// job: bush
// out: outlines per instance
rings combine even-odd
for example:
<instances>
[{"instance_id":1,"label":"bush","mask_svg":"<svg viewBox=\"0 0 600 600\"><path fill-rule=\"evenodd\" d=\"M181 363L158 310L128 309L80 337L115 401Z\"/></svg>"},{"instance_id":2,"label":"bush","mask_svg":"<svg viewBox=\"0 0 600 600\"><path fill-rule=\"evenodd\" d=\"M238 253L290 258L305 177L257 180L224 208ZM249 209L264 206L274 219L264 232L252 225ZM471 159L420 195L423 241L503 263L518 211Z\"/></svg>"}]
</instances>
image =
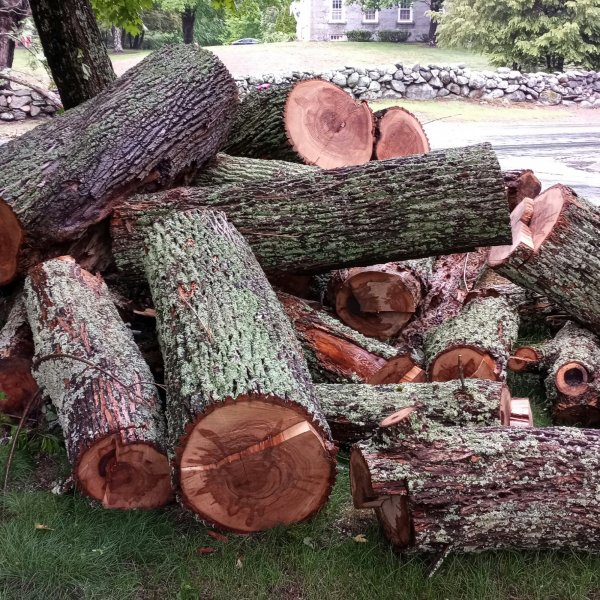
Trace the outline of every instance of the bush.
<instances>
[{"instance_id":1,"label":"bush","mask_svg":"<svg viewBox=\"0 0 600 600\"><path fill-rule=\"evenodd\" d=\"M411 35L411 31L401 30L383 30L378 32L379 41L384 42L402 43L407 41Z\"/></svg>"},{"instance_id":2,"label":"bush","mask_svg":"<svg viewBox=\"0 0 600 600\"><path fill-rule=\"evenodd\" d=\"M367 30L351 30L346 33L347 39L348 41L359 42L366 42L371 41L372 37L372 32Z\"/></svg>"},{"instance_id":3,"label":"bush","mask_svg":"<svg viewBox=\"0 0 600 600\"><path fill-rule=\"evenodd\" d=\"M287 33L279 31L275 31L270 33L266 33L261 40L266 43L270 43L287 42L296 41L296 33Z\"/></svg>"},{"instance_id":4,"label":"bush","mask_svg":"<svg viewBox=\"0 0 600 600\"><path fill-rule=\"evenodd\" d=\"M183 40L181 32L166 33L162 32L149 32L145 34L141 49L150 50L156 50L168 44L179 44L183 42Z\"/></svg>"}]
</instances>

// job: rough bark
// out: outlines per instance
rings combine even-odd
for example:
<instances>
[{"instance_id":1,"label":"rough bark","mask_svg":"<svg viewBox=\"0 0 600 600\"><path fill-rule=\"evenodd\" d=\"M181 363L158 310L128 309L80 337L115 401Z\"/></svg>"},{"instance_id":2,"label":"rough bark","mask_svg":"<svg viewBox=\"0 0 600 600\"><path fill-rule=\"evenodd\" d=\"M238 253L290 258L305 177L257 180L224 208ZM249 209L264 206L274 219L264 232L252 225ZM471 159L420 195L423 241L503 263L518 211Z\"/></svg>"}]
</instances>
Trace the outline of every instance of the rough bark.
<instances>
[{"instance_id":1,"label":"rough bark","mask_svg":"<svg viewBox=\"0 0 600 600\"><path fill-rule=\"evenodd\" d=\"M75 480L82 491L109 508L154 508L166 504L171 498L170 472L164 444L164 431L160 403L149 368L143 360L130 331L120 319L103 281L83 270L68 256L38 265L32 270L25 284L25 301L35 344L34 375L40 387L52 400L58 414Z\"/></svg>"},{"instance_id":2,"label":"rough bark","mask_svg":"<svg viewBox=\"0 0 600 600\"><path fill-rule=\"evenodd\" d=\"M600 234L600 212L592 205L576 195L574 191L564 186L558 185L549 189L535 200L533 216L528 226L520 221L513 225L513 246L493 249L488 262L495 270L515 283L532 291L547 296L549 300L564 310L576 320L596 333L600 334Z\"/></svg>"},{"instance_id":3,"label":"rough bark","mask_svg":"<svg viewBox=\"0 0 600 600\"><path fill-rule=\"evenodd\" d=\"M374 115L376 126L376 141L374 151L374 159L383 160L403 156L426 153L431 150L428 138L420 122L414 114L399 106L395 106L378 111Z\"/></svg>"},{"instance_id":4,"label":"rough bark","mask_svg":"<svg viewBox=\"0 0 600 600\"><path fill-rule=\"evenodd\" d=\"M277 179L281 181L319 171L319 167L312 166L279 160L271 160L234 156L223 153L219 153L216 157L197 173L192 182L193 186L216 186L230 184L242 184L263 181L270 179Z\"/></svg>"},{"instance_id":5,"label":"rough bark","mask_svg":"<svg viewBox=\"0 0 600 600\"><path fill-rule=\"evenodd\" d=\"M389 345L366 337L346 326L330 314L319 304L305 301L285 293L279 292L278 297L300 340L313 380L320 382L342 383L347 382L382 383L380 376L382 370L390 361L394 361L398 356L396 349ZM394 369L392 374L385 378L387 383L399 383L402 379L416 364L407 356L403 363Z\"/></svg>"},{"instance_id":6,"label":"rough bark","mask_svg":"<svg viewBox=\"0 0 600 600\"><path fill-rule=\"evenodd\" d=\"M243 185L232 185L214 188L180 188L161 193L135 197L119 206L112 221L113 250L117 264L124 276L142 279L143 228L171 210L185 210L197 207L210 207L223 210L248 241L266 272L316 273L351 266L368 265L472 250L478 247L508 241L510 236L507 207L502 175L491 145L480 146L432 152L426 155L371 162L362 166L315 172L283 182L275 179Z\"/></svg>"},{"instance_id":7,"label":"rough bark","mask_svg":"<svg viewBox=\"0 0 600 600\"><path fill-rule=\"evenodd\" d=\"M467 378L478 378L505 381L508 358L517 339L519 322L518 312L504 297L487 296L476 298L469 302L457 316L446 321L425 336L424 349L428 367L428 376L431 381L445 381L458 378L462 375Z\"/></svg>"},{"instance_id":8,"label":"rough bark","mask_svg":"<svg viewBox=\"0 0 600 600\"><path fill-rule=\"evenodd\" d=\"M0 0L0 69L12 67L14 58L15 42L12 36L14 35L19 24L27 15L28 11L28 4L27 0Z\"/></svg>"},{"instance_id":9,"label":"rough bark","mask_svg":"<svg viewBox=\"0 0 600 600\"><path fill-rule=\"evenodd\" d=\"M116 53L123 53L122 38L122 32L121 28L113 25L111 28L111 32L113 41L113 51Z\"/></svg>"},{"instance_id":10,"label":"rough bark","mask_svg":"<svg viewBox=\"0 0 600 600\"><path fill-rule=\"evenodd\" d=\"M52 76L60 94L65 109L72 108L96 96L109 87L116 77L89 0L30 0L32 14Z\"/></svg>"},{"instance_id":11,"label":"rough bark","mask_svg":"<svg viewBox=\"0 0 600 600\"><path fill-rule=\"evenodd\" d=\"M425 293L432 270L433 258L397 263L392 263L334 271L331 275L328 286L328 299L341 320L349 326L365 335L386 340L398 334L415 314Z\"/></svg>"},{"instance_id":12,"label":"rough bark","mask_svg":"<svg viewBox=\"0 0 600 600\"><path fill-rule=\"evenodd\" d=\"M504 172L505 182L510 211L514 210L521 201L525 198L529 198L534 199L541 193L542 189L541 183L532 170L513 170Z\"/></svg>"},{"instance_id":13,"label":"rough bark","mask_svg":"<svg viewBox=\"0 0 600 600\"><path fill-rule=\"evenodd\" d=\"M31 374L32 362L34 349L32 336L28 321L24 302L21 296L14 303L5 324L0 331L0 412L12 416L19 416L37 391L38 387Z\"/></svg>"},{"instance_id":14,"label":"rough bark","mask_svg":"<svg viewBox=\"0 0 600 600\"><path fill-rule=\"evenodd\" d=\"M505 384L482 380L467 380L463 386L459 381L440 383L424 383L393 385L322 384L316 386L322 409L332 431L333 439L337 442L347 445L369 438L382 428L390 427L410 417L413 428L418 421L422 427L424 422L431 421L450 426L482 426L509 425L511 411L511 396Z\"/></svg>"},{"instance_id":15,"label":"rough bark","mask_svg":"<svg viewBox=\"0 0 600 600\"><path fill-rule=\"evenodd\" d=\"M223 213L197 211L176 214L156 223L149 232L146 268L157 312L157 325L165 364L168 422L182 502L204 519L232 530L250 532L309 518L327 501L335 475L335 462L327 424L321 412L298 341L270 285L241 235L226 221Z\"/></svg>"},{"instance_id":16,"label":"rough bark","mask_svg":"<svg viewBox=\"0 0 600 600\"><path fill-rule=\"evenodd\" d=\"M150 190L173 185L182 175L214 157L227 134L237 97L235 83L222 63L210 52L182 46L171 46L157 51L123 75L112 87L92 100L0 147L0 251L0 285L15 276L19 251L24 244L21 268L38 263L41 256L66 251L63 242L75 239L93 224L105 218L123 195L139 190Z\"/></svg>"},{"instance_id":17,"label":"rough bark","mask_svg":"<svg viewBox=\"0 0 600 600\"><path fill-rule=\"evenodd\" d=\"M185 44L192 44L194 40L194 30L196 14L196 8L186 7L181 15L182 25L183 40Z\"/></svg>"},{"instance_id":18,"label":"rough bark","mask_svg":"<svg viewBox=\"0 0 600 600\"><path fill-rule=\"evenodd\" d=\"M392 432L387 439L361 443L352 452L350 468L354 502L357 507L376 509L386 535L393 545L406 552L468 552L509 548L522 549L572 549L598 552L600 548L600 511L598 501L598 489L600 485L600 431L565 428L468 428L433 426L420 433Z\"/></svg>"},{"instance_id":19,"label":"rough bark","mask_svg":"<svg viewBox=\"0 0 600 600\"><path fill-rule=\"evenodd\" d=\"M312 79L291 84L253 90L242 100L225 152L232 155L306 163L326 168L332 168L362 164L370 160L373 149L373 116L367 104L355 100L334 84L322 80Z\"/></svg>"}]
</instances>

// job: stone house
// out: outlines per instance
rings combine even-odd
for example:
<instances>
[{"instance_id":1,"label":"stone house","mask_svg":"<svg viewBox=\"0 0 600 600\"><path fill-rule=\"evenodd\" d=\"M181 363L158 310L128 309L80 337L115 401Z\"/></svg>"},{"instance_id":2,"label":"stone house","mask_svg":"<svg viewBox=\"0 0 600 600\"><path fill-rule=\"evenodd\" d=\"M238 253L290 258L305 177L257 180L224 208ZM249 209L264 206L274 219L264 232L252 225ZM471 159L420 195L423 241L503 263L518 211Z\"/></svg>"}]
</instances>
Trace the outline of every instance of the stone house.
<instances>
[{"instance_id":1,"label":"stone house","mask_svg":"<svg viewBox=\"0 0 600 600\"><path fill-rule=\"evenodd\" d=\"M297 24L297 39L301 41L341 41L346 40L346 32L353 30L367 30L375 32L382 30L407 30L411 32L410 41L420 41L422 36L429 33L430 20L425 14L429 7L429 3L425 0L400 0L396 8L377 10L363 10L360 4L350 4L343 0L294 0L291 5L291 13L295 16Z\"/></svg>"}]
</instances>

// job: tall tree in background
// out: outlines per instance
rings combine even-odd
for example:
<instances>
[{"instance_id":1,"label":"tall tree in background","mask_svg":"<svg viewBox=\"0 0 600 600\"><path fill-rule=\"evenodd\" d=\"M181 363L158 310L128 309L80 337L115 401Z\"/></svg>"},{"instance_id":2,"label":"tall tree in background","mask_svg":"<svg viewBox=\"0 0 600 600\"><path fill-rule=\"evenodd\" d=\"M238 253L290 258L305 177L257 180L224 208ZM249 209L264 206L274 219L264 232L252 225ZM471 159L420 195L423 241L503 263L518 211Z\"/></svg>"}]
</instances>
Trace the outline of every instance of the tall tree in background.
<instances>
[{"instance_id":1,"label":"tall tree in background","mask_svg":"<svg viewBox=\"0 0 600 600\"><path fill-rule=\"evenodd\" d=\"M29 5L27 0L0 0L0 68L11 68L13 63L15 46L14 34L21 20L25 18L29 12Z\"/></svg>"},{"instance_id":2,"label":"tall tree in background","mask_svg":"<svg viewBox=\"0 0 600 600\"><path fill-rule=\"evenodd\" d=\"M123 52L122 41L122 33L123 29L127 32L133 35L137 34L143 26L141 14L143 10L153 8L154 2L151 0L91 0L92 7L97 17L98 21L108 28L110 28L113 42L113 48L116 53Z\"/></svg>"},{"instance_id":3,"label":"tall tree in background","mask_svg":"<svg viewBox=\"0 0 600 600\"><path fill-rule=\"evenodd\" d=\"M47 61L60 94L63 105L67 110L95 96L109 85L116 77L89 0L30 0L32 13Z\"/></svg>"},{"instance_id":4,"label":"tall tree in background","mask_svg":"<svg viewBox=\"0 0 600 600\"><path fill-rule=\"evenodd\" d=\"M438 39L441 45L447 47L468 47L488 54L493 63L499 65L511 65L516 69L528 69L542 66L550 71L561 70L569 63L588 68L600 68L600 0L482 0L446 0L444 14L434 15L439 22Z\"/></svg>"}]
</instances>

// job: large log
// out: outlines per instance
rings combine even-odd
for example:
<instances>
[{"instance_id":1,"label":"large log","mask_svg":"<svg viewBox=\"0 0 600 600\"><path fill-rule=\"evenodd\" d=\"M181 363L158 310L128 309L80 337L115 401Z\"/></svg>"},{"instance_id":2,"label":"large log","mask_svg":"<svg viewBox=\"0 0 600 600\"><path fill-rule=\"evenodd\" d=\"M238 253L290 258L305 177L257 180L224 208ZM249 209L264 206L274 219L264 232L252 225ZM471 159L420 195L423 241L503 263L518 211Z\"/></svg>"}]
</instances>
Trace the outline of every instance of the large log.
<instances>
[{"instance_id":1,"label":"large log","mask_svg":"<svg viewBox=\"0 0 600 600\"><path fill-rule=\"evenodd\" d=\"M444 322L425 336L424 347L428 374L430 381L446 381L462 377L505 381L508 358L517 339L519 322L518 312L505 298L492 296L473 298L457 316Z\"/></svg>"},{"instance_id":2,"label":"large log","mask_svg":"<svg viewBox=\"0 0 600 600\"><path fill-rule=\"evenodd\" d=\"M328 426L320 410L301 348L276 296L242 236L226 220L222 212L200 211L176 214L156 223L149 232L146 268L157 312L157 325L165 365L168 423L182 502L203 519L238 532L257 531L306 519L321 508L329 496L335 475L335 460Z\"/></svg>"},{"instance_id":3,"label":"large log","mask_svg":"<svg viewBox=\"0 0 600 600\"><path fill-rule=\"evenodd\" d=\"M373 115L367 103L357 101L333 83L315 79L254 90L245 97L240 106L225 151L230 154L265 159L279 159L316 165L326 169L361 164L370 161L373 150Z\"/></svg>"},{"instance_id":4,"label":"large log","mask_svg":"<svg viewBox=\"0 0 600 600\"><path fill-rule=\"evenodd\" d=\"M15 301L9 314L5 325L0 331L0 412L13 416L20 416L29 402L38 391L38 387L31 373L34 345L23 298L19 296Z\"/></svg>"},{"instance_id":5,"label":"large log","mask_svg":"<svg viewBox=\"0 0 600 600\"><path fill-rule=\"evenodd\" d=\"M414 315L427 289L429 277L432 269L433 259L423 259L366 267L358 267L335 271L331 275L328 286L328 297L338 316L346 324L365 335L386 340L398 334Z\"/></svg>"},{"instance_id":6,"label":"large log","mask_svg":"<svg viewBox=\"0 0 600 600\"><path fill-rule=\"evenodd\" d=\"M83 270L68 256L40 264L32 270L25 283L25 300L35 345L34 376L41 388L51 399L58 413L75 481L82 491L108 508L153 508L163 506L171 499L170 469L165 451L164 429L160 403L149 368L143 360L131 333L120 318L103 281Z\"/></svg>"},{"instance_id":7,"label":"large log","mask_svg":"<svg viewBox=\"0 0 600 600\"><path fill-rule=\"evenodd\" d=\"M351 444L370 437L382 428L386 429L406 418L431 421L450 426L479 426L510 425L511 412L511 394L505 384L483 380L468 380L463 384L458 381L439 383L420 383L395 385L325 384L315 386L323 412L331 428L334 440L342 444Z\"/></svg>"},{"instance_id":8,"label":"large log","mask_svg":"<svg viewBox=\"0 0 600 600\"><path fill-rule=\"evenodd\" d=\"M279 291L278 297L300 340L313 380L320 382L342 383L347 382L382 383L400 383L409 372L411 381L419 375L412 370L417 366L410 357L405 355L398 357L398 352L393 346L368 338L346 326L326 311L320 304L308 302Z\"/></svg>"},{"instance_id":9,"label":"large log","mask_svg":"<svg viewBox=\"0 0 600 600\"><path fill-rule=\"evenodd\" d=\"M349 266L360 266L472 250L480 246L509 242L510 232L506 199L501 171L491 145L481 145L383 161L374 161L362 166L310 173L305 176L285 180L285 186L279 179L213 188L181 188L160 193L134 197L116 209L112 222L113 250L117 264L123 275L143 279L143 229L170 211L206 207L222 209L249 242L262 267L268 272L324 272Z\"/></svg>"},{"instance_id":10,"label":"large log","mask_svg":"<svg viewBox=\"0 0 600 600\"><path fill-rule=\"evenodd\" d=\"M421 433L401 431L391 432L381 439L359 444L352 450L350 472L355 507L375 509L388 539L401 550L407 552L468 552L509 548L522 549L572 549L598 552L600 548L600 510L598 500L600 481L600 431L565 428L467 428L434 426Z\"/></svg>"},{"instance_id":11,"label":"large log","mask_svg":"<svg viewBox=\"0 0 600 600\"><path fill-rule=\"evenodd\" d=\"M0 147L0 286L14 278L17 272L37 263L40 258L67 251L69 241L78 238L88 228L106 217L123 196L139 190L154 190L173 185L182 175L209 160L216 154L227 136L237 100L235 83L220 60L208 51L173 45L157 51L131 69L104 92L84 104Z\"/></svg>"},{"instance_id":12,"label":"large log","mask_svg":"<svg viewBox=\"0 0 600 600\"><path fill-rule=\"evenodd\" d=\"M376 142L373 156L378 160L383 160L403 156L426 153L431 150L428 138L423 127L415 115L400 106L394 106L378 111L374 114L376 125Z\"/></svg>"},{"instance_id":13,"label":"large log","mask_svg":"<svg viewBox=\"0 0 600 600\"><path fill-rule=\"evenodd\" d=\"M561 185L550 188L535 200L533 214L528 226L521 221L513 223L513 246L494 248L490 254L489 263L495 270L515 283L544 296L571 315L576 320L600 335L600 279L597 275L600 270L600 213L597 208L581 198L571 189Z\"/></svg>"}]
</instances>

